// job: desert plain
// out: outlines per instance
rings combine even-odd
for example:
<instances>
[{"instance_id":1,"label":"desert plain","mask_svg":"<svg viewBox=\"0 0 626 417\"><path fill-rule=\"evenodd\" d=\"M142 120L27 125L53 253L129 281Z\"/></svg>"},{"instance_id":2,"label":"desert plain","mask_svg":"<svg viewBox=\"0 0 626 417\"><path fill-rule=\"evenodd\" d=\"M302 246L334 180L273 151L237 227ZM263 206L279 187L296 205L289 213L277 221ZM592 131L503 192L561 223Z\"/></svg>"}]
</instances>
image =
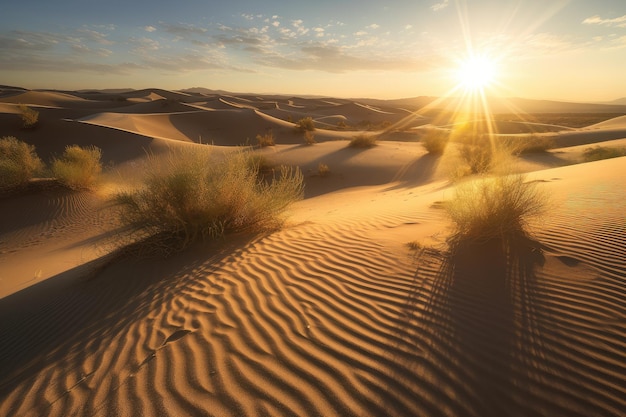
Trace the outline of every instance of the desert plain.
<instances>
[{"instance_id":1,"label":"desert plain","mask_svg":"<svg viewBox=\"0 0 626 417\"><path fill-rule=\"evenodd\" d=\"M529 222L526 241L505 246L488 243L450 250L454 227L444 207L460 184L477 179L458 177L458 144L450 143L442 155L429 153L420 141L427 131L452 131L458 123L451 114L455 104L426 98L399 100L355 100L152 89L115 91L46 91L3 87L0 91L0 137L12 136L32 145L46 163L70 145L96 146L102 150L103 175L93 190L71 190L36 180L27 188L0 196L0 416L620 416L626 413L626 157L584 162L585 151L593 147L626 148L626 106L529 101L491 104L495 140L548 136L554 145L548 150L512 155L508 168L536 185L546 197L546 211ZM113 197L121 190L134 188L144 175L147 155L166 155L184 147L206 147L219 155L246 147L275 166L286 165L300 169L304 177L304 198L289 207L282 228L262 233L238 233L199 242L168 256L119 256L120 217ZM313 118L315 143L309 145L294 124L303 117ZM19 104L39 112L35 128L23 129ZM354 149L347 144L357 134L375 135L376 146ZM256 137L271 132L274 146L258 147Z\"/></svg>"}]
</instances>

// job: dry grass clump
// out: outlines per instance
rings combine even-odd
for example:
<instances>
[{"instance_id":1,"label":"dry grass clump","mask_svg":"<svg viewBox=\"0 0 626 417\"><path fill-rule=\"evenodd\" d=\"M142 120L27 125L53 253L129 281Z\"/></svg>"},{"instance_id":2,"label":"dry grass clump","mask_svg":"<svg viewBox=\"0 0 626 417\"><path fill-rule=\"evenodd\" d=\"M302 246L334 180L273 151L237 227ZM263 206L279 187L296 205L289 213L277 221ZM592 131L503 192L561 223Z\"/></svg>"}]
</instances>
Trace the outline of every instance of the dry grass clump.
<instances>
[{"instance_id":1,"label":"dry grass clump","mask_svg":"<svg viewBox=\"0 0 626 417\"><path fill-rule=\"evenodd\" d=\"M72 189L88 189L93 187L96 183L102 170L101 157L101 149L94 146L89 146L84 148L76 145L67 146L61 158L53 160L51 169L54 176L63 184Z\"/></svg>"},{"instance_id":2,"label":"dry grass clump","mask_svg":"<svg viewBox=\"0 0 626 417\"><path fill-rule=\"evenodd\" d=\"M468 175L489 173L492 170L494 162L495 150L495 146L490 139L488 135L471 134L464 137L460 140L461 144L459 151L462 159L468 172Z\"/></svg>"},{"instance_id":3,"label":"dry grass clump","mask_svg":"<svg viewBox=\"0 0 626 417\"><path fill-rule=\"evenodd\" d=\"M348 146L354 148L370 148L376 146L377 137L375 135L371 135L359 134L361 135L354 136L349 143Z\"/></svg>"},{"instance_id":4,"label":"dry grass clump","mask_svg":"<svg viewBox=\"0 0 626 417\"><path fill-rule=\"evenodd\" d=\"M312 145L316 143L315 136L316 135L312 132L314 131L305 131L304 134L304 140L307 145Z\"/></svg>"},{"instance_id":5,"label":"dry grass clump","mask_svg":"<svg viewBox=\"0 0 626 417\"><path fill-rule=\"evenodd\" d=\"M504 239L525 232L529 219L540 214L545 210L547 198L539 189L537 182L526 182L523 175L508 175L472 181L459 185L452 200L447 203L445 207L456 227L453 239L466 241L483 242L498 238Z\"/></svg>"},{"instance_id":6,"label":"dry grass clump","mask_svg":"<svg viewBox=\"0 0 626 417\"><path fill-rule=\"evenodd\" d=\"M330 173L330 169L328 165L320 162L318 165L318 175L321 177L325 177L329 175Z\"/></svg>"},{"instance_id":7,"label":"dry grass clump","mask_svg":"<svg viewBox=\"0 0 626 417\"><path fill-rule=\"evenodd\" d=\"M511 154L517 155L546 152L547 151L554 148L556 145L553 137L547 136L541 136L534 134L515 138L511 137L504 140L503 141L502 145L508 149Z\"/></svg>"},{"instance_id":8,"label":"dry grass clump","mask_svg":"<svg viewBox=\"0 0 626 417\"><path fill-rule=\"evenodd\" d=\"M43 170L44 164L35 152L35 147L19 140L11 136L0 138L0 190L5 190L21 186L25 184L32 178Z\"/></svg>"},{"instance_id":9,"label":"dry grass clump","mask_svg":"<svg viewBox=\"0 0 626 417\"><path fill-rule=\"evenodd\" d=\"M29 129L35 127L38 122L39 112L25 105L20 104L18 108L19 108L20 114L24 128Z\"/></svg>"},{"instance_id":10,"label":"dry grass clump","mask_svg":"<svg viewBox=\"0 0 626 417\"><path fill-rule=\"evenodd\" d=\"M443 154L447 145L449 141L450 137L449 133L441 130L429 129L422 137L420 141L422 145L428 152L432 154L439 155Z\"/></svg>"},{"instance_id":11,"label":"dry grass clump","mask_svg":"<svg viewBox=\"0 0 626 417\"><path fill-rule=\"evenodd\" d=\"M622 147L610 147L596 146L585 149L583 156L583 160L586 162L590 162L600 160L626 156L626 148Z\"/></svg>"},{"instance_id":12,"label":"dry grass clump","mask_svg":"<svg viewBox=\"0 0 626 417\"><path fill-rule=\"evenodd\" d=\"M303 132L310 131L314 131L315 129L314 121L313 121L312 117L306 117L301 119L296 122L296 129L299 131Z\"/></svg>"},{"instance_id":13,"label":"dry grass clump","mask_svg":"<svg viewBox=\"0 0 626 417\"><path fill-rule=\"evenodd\" d=\"M260 134L259 133L256 137L259 146L263 147L270 146L275 146L275 141L274 136L272 131L269 131L262 135Z\"/></svg>"},{"instance_id":14,"label":"dry grass clump","mask_svg":"<svg viewBox=\"0 0 626 417\"><path fill-rule=\"evenodd\" d=\"M289 205L303 196L303 177L300 170L282 167L275 177L267 181L260 178L257 170L246 152L238 152L226 155L221 160L214 160L207 149L199 148L188 148L173 152L164 161L150 156L147 168L148 174L141 189L118 195L117 200L121 208L121 218L134 232L135 238L151 243L151 249L168 253L183 249L195 241L210 238L216 238L228 232L261 230L279 225L281 215Z\"/></svg>"}]
</instances>

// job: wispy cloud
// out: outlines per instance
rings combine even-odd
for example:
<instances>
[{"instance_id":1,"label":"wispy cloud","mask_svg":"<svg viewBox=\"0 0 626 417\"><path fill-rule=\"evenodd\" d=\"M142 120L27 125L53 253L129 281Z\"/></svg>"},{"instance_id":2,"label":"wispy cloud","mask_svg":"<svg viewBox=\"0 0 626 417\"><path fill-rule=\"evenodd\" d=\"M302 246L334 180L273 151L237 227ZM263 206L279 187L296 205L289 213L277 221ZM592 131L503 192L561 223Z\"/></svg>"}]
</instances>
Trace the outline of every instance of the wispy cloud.
<instances>
[{"instance_id":1,"label":"wispy cloud","mask_svg":"<svg viewBox=\"0 0 626 417\"><path fill-rule=\"evenodd\" d=\"M443 0L443 1L432 5L430 8L434 11L437 12L446 8L449 6L449 0Z\"/></svg>"},{"instance_id":2,"label":"wispy cloud","mask_svg":"<svg viewBox=\"0 0 626 417\"><path fill-rule=\"evenodd\" d=\"M590 25L594 24L597 25L610 26L614 26L626 28L626 14L620 17L614 18L604 19L597 15L584 19L582 23Z\"/></svg>"},{"instance_id":3,"label":"wispy cloud","mask_svg":"<svg viewBox=\"0 0 626 417\"><path fill-rule=\"evenodd\" d=\"M154 26L150 26L151 25L147 26L144 26L143 29L147 32L155 32L157 30Z\"/></svg>"}]
</instances>

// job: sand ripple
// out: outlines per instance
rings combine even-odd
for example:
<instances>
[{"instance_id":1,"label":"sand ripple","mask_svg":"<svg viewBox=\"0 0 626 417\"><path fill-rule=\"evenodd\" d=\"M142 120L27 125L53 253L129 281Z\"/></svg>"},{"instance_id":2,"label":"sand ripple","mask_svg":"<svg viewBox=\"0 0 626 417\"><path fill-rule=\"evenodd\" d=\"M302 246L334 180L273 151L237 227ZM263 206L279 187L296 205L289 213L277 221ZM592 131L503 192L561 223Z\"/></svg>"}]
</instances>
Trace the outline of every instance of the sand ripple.
<instances>
[{"instance_id":1,"label":"sand ripple","mask_svg":"<svg viewBox=\"0 0 626 417\"><path fill-rule=\"evenodd\" d=\"M252 241L233 239L212 248L200 248L170 260L122 261L106 268L98 277L57 286L39 298L22 292L0 303L2 346L0 350L0 414L22 416L147 416L168 415L247 416L418 415L443 416L538 415L563 416L619 415L626 407L623 376L626 372L626 305L623 300L625 255L624 222L622 204L615 209L590 213L594 227L589 227L589 219L573 216L569 207L558 208L537 237L546 250L543 254L527 242L506 252L447 253L432 248L414 259L407 249L394 249L373 237L387 230L427 222L442 216L435 208L420 218L412 208L401 204L383 212L320 222L310 221ZM491 277L510 278L517 291L509 293L502 280L490 281Z\"/></svg>"}]
</instances>

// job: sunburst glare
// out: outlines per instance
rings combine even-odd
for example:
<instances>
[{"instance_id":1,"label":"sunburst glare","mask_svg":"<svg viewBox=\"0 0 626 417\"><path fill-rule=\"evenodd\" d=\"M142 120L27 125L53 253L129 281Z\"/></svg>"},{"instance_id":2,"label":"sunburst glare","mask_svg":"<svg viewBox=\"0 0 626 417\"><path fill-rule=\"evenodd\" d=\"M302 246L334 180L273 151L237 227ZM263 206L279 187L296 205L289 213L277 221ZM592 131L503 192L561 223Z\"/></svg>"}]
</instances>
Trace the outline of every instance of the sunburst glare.
<instances>
[{"instance_id":1,"label":"sunburst glare","mask_svg":"<svg viewBox=\"0 0 626 417\"><path fill-rule=\"evenodd\" d=\"M462 61L457 70L457 77L458 81L464 89L473 92L484 90L495 82L497 74L497 68L494 60L486 55L473 55Z\"/></svg>"}]
</instances>

